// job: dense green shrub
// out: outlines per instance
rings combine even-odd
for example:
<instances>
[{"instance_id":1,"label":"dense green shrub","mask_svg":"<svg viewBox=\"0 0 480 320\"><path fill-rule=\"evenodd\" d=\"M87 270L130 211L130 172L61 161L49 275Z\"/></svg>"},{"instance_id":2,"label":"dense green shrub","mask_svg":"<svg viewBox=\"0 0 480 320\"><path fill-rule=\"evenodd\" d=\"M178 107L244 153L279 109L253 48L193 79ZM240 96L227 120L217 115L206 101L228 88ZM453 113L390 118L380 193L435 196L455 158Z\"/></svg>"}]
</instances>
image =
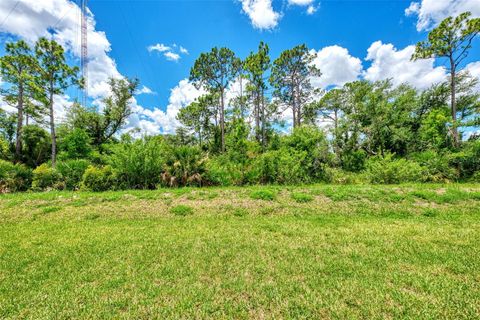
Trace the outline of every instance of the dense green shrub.
<instances>
[{"instance_id":1,"label":"dense green shrub","mask_svg":"<svg viewBox=\"0 0 480 320\"><path fill-rule=\"evenodd\" d=\"M305 165L307 156L306 152L292 150L288 151L285 147L280 150L266 152L256 158L252 165L251 171L249 174L249 180L255 184L261 183L262 184L297 184L308 183L312 181L312 179L308 172L309 167Z\"/></svg>"},{"instance_id":2,"label":"dense green shrub","mask_svg":"<svg viewBox=\"0 0 480 320\"><path fill-rule=\"evenodd\" d=\"M90 163L86 160L80 159L76 160L75 158L70 160L66 160L57 162L56 168L61 175L65 184L66 189L71 190L76 190L80 188L82 180L83 175Z\"/></svg>"},{"instance_id":3,"label":"dense green shrub","mask_svg":"<svg viewBox=\"0 0 480 320\"><path fill-rule=\"evenodd\" d=\"M91 139L84 129L76 128L66 134L59 142L59 148L60 150L59 159L83 159L88 158L92 150L91 143Z\"/></svg>"},{"instance_id":4,"label":"dense green shrub","mask_svg":"<svg viewBox=\"0 0 480 320\"><path fill-rule=\"evenodd\" d=\"M462 150L456 153L450 154L450 165L458 170L460 174L460 178L466 180L472 177L475 172L480 171L480 140L473 140L465 143Z\"/></svg>"},{"instance_id":5,"label":"dense green shrub","mask_svg":"<svg viewBox=\"0 0 480 320\"><path fill-rule=\"evenodd\" d=\"M367 158L367 154L362 150L355 150L357 151L345 152L345 153L341 155L341 165L344 170L354 172L359 172L365 169L365 165Z\"/></svg>"},{"instance_id":6,"label":"dense green shrub","mask_svg":"<svg viewBox=\"0 0 480 320\"><path fill-rule=\"evenodd\" d=\"M480 171L475 172L472 176L471 181L474 182L480 183Z\"/></svg>"},{"instance_id":7,"label":"dense green shrub","mask_svg":"<svg viewBox=\"0 0 480 320\"><path fill-rule=\"evenodd\" d=\"M328 167L326 170L326 177L325 182L336 184L355 184L368 183L369 180L365 173L361 172L355 172L345 171L341 169Z\"/></svg>"},{"instance_id":8,"label":"dense green shrub","mask_svg":"<svg viewBox=\"0 0 480 320\"><path fill-rule=\"evenodd\" d=\"M455 181L459 178L459 174L457 170L450 166L449 159L447 155L438 153L438 152L431 150L423 152L413 154L409 157L419 164L424 168L424 174L422 177L422 181L427 182L444 182Z\"/></svg>"},{"instance_id":9,"label":"dense green shrub","mask_svg":"<svg viewBox=\"0 0 480 320\"><path fill-rule=\"evenodd\" d=\"M0 159L6 160L10 158L12 155L10 151L9 144L7 140L3 137L0 134Z\"/></svg>"},{"instance_id":10,"label":"dense green shrub","mask_svg":"<svg viewBox=\"0 0 480 320\"><path fill-rule=\"evenodd\" d=\"M116 185L116 181L114 173L111 166L98 167L90 165L85 171L82 178L81 189L85 190L97 192L111 190L115 189Z\"/></svg>"},{"instance_id":11,"label":"dense green shrub","mask_svg":"<svg viewBox=\"0 0 480 320\"><path fill-rule=\"evenodd\" d=\"M371 157L367 163L367 172L370 182L380 184L391 184L409 182L417 182L421 181L425 171L418 163L401 158L399 159L395 159L392 154L387 154L383 157Z\"/></svg>"},{"instance_id":12,"label":"dense green shrub","mask_svg":"<svg viewBox=\"0 0 480 320\"><path fill-rule=\"evenodd\" d=\"M58 170L52 167L45 163L33 170L32 189L38 191L43 191L55 189L64 189L64 185L62 181L62 176Z\"/></svg>"},{"instance_id":13,"label":"dense green shrub","mask_svg":"<svg viewBox=\"0 0 480 320\"><path fill-rule=\"evenodd\" d=\"M25 191L29 189L31 185L32 177L32 170L21 164L14 164L8 161L0 160L0 193L11 192Z\"/></svg>"},{"instance_id":14,"label":"dense green shrub","mask_svg":"<svg viewBox=\"0 0 480 320\"><path fill-rule=\"evenodd\" d=\"M284 137L282 144L289 151L292 158L300 161L300 165L306 173L309 179L302 178L301 180L308 180L301 182L317 181L321 181L325 179L325 169L327 165L332 163L332 156L329 151L328 141L327 140L325 134L319 127L304 125L294 129L290 135ZM295 173L298 170L294 170Z\"/></svg>"},{"instance_id":15,"label":"dense green shrub","mask_svg":"<svg viewBox=\"0 0 480 320\"><path fill-rule=\"evenodd\" d=\"M50 134L43 128L37 125L29 125L23 127L22 132L22 161L28 166L34 168L45 162L49 160L51 152L51 141Z\"/></svg>"},{"instance_id":16,"label":"dense green shrub","mask_svg":"<svg viewBox=\"0 0 480 320\"><path fill-rule=\"evenodd\" d=\"M152 137L131 141L123 142L119 144L112 145L110 149L111 153L107 158L107 162L112 168L115 173L118 185L118 188L125 189L129 188L138 189L154 189L161 181L162 174L165 168L167 149L166 145L162 137Z\"/></svg>"},{"instance_id":17,"label":"dense green shrub","mask_svg":"<svg viewBox=\"0 0 480 320\"><path fill-rule=\"evenodd\" d=\"M245 167L242 165L230 160L229 157L220 155L216 157L208 158L205 164L205 180L209 183L215 185L229 186L236 185L241 185L245 183Z\"/></svg>"}]
</instances>

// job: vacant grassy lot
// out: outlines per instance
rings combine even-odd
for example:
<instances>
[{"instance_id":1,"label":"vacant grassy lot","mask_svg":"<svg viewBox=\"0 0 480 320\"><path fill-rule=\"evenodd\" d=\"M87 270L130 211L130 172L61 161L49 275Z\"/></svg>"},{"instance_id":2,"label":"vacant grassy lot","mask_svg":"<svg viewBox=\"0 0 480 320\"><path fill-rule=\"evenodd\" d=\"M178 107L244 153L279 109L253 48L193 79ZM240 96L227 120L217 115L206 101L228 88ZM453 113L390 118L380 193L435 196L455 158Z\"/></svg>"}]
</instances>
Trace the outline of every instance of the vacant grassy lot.
<instances>
[{"instance_id":1,"label":"vacant grassy lot","mask_svg":"<svg viewBox=\"0 0 480 320\"><path fill-rule=\"evenodd\" d=\"M480 185L329 186L318 185L305 187L270 187L191 189L112 192L95 194L65 192L0 195L0 318L62 319L77 318L130 318L134 319L197 318L246 318L399 319L480 319Z\"/></svg>"}]
</instances>

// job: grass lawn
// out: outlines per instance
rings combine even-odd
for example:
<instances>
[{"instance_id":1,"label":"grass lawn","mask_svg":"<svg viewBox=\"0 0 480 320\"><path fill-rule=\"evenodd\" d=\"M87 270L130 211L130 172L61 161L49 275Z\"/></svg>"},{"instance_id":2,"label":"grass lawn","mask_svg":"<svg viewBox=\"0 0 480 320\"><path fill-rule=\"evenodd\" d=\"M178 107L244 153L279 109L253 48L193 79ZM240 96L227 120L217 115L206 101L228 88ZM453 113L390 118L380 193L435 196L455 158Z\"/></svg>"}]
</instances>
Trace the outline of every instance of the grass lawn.
<instances>
[{"instance_id":1,"label":"grass lawn","mask_svg":"<svg viewBox=\"0 0 480 320\"><path fill-rule=\"evenodd\" d=\"M0 319L50 319L95 318L164 319L168 318L255 319L271 318L296 319L471 319L480 318L480 185L341 186L319 185L299 187L269 187L182 189L93 193L58 192L0 195Z\"/></svg>"}]
</instances>

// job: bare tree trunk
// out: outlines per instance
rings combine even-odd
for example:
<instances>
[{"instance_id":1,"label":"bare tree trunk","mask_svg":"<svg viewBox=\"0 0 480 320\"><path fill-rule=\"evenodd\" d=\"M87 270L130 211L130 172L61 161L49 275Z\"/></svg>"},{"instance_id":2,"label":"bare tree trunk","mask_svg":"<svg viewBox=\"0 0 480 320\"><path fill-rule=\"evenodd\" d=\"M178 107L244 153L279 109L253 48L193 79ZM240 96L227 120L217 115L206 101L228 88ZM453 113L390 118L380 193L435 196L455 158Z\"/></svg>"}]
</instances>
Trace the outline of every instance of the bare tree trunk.
<instances>
[{"instance_id":1,"label":"bare tree trunk","mask_svg":"<svg viewBox=\"0 0 480 320\"><path fill-rule=\"evenodd\" d=\"M266 148L266 128L265 123L266 125L265 109L265 105L263 89L261 91L261 133L262 147L264 151Z\"/></svg>"},{"instance_id":2,"label":"bare tree trunk","mask_svg":"<svg viewBox=\"0 0 480 320\"><path fill-rule=\"evenodd\" d=\"M17 117L16 142L16 146L15 155L16 161L20 161L21 157L22 145L22 138L23 116L23 91L24 91L22 82L19 85L18 103L17 107L18 111Z\"/></svg>"},{"instance_id":3,"label":"bare tree trunk","mask_svg":"<svg viewBox=\"0 0 480 320\"><path fill-rule=\"evenodd\" d=\"M52 166L55 167L56 163L56 140L55 123L54 119L53 98L53 90L50 90L49 104L50 114L50 127L52 144L51 155Z\"/></svg>"},{"instance_id":4,"label":"bare tree trunk","mask_svg":"<svg viewBox=\"0 0 480 320\"><path fill-rule=\"evenodd\" d=\"M459 137L457 125L456 121L457 121L456 97L456 82L455 84L456 71L455 64L453 60L453 57L450 57L451 69L450 85L451 89L451 112L453 123L452 129L453 137L453 141L454 147L458 147L459 143Z\"/></svg>"},{"instance_id":5,"label":"bare tree trunk","mask_svg":"<svg viewBox=\"0 0 480 320\"><path fill-rule=\"evenodd\" d=\"M221 149L223 153L225 150L225 134L224 107L224 90L222 90L221 93L221 102L220 117L221 135Z\"/></svg>"}]
</instances>

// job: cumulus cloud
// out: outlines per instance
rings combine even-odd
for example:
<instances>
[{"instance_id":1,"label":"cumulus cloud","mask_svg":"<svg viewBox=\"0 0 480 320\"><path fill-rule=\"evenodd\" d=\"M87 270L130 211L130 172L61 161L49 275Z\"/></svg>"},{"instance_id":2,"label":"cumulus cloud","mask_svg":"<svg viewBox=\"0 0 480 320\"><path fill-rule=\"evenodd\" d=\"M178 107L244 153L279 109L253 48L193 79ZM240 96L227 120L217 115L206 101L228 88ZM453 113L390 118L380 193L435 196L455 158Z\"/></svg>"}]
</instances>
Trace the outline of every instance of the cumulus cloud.
<instances>
[{"instance_id":1,"label":"cumulus cloud","mask_svg":"<svg viewBox=\"0 0 480 320\"><path fill-rule=\"evenodd\" d=\"M330 86L341 86L348 82L357 80L362 71L362 63L360 59L350 55L347 49L336 45L332 46L326 47L317 52L314 50L310 50L316 56L313 62L322 73L321 77L319 77L312 79L312 84L316 87L325 89Z\"/></svg>"},{"instance_id":2,"label":"cumulus cloud","mask_svg":"<svg viewBox=\"0 0 480 320\"><path fill-rule=\"evenodd\" d=\"M480 92L480 61L476 61L478 62L473 62L468 64L465 68L473 77L477 78L479 82L477 85L476 90Z\"/></svg>"},{"instance_id":3,"label":"cumulus cloud","mask_svg":"<svg viewBox=\"0 0 480 320\"><path fill-rule=\"evenodd\" d=\"M371 65L364 73L364 78L373 81L381 80L391 78L395 86L403 83L407 83L419 89L424 89L435 83L441 82L446 79L446 71L444 67L434 67L434 59L428 59L411 61L411 57L415 49L413 45L406 47L400 51L391 44L384 44L380 41L376 41L370 46L366 60L371 61Z\"/></svg>"},{"instance_id":4,"label":"cumulus cloud","mask_svg":"<svg viewBox=\"0 0 480 320\"><path fill-rule=\"evenodd\" d=\"M165 52L164 55L165 56L167 60L171 61L175 61L176 62L180 59L180 55L176 53L169 51L167 52Z\"/></svg>"},{"instance_id":5,"label":"cumulus cloud","mask_svg":"<svg viewBox=\"0 0 480 320\"><path fill-rule=\"evenodd\" d=\"M180 54L186 55L189 54L188 50L182 46L178 46L175 44L169 46L162 43L156 43L158 44L151 45L146 48L150 52L156 51L162 53L165 58L170 61L178 62L180 60L181 56Z\"/></svg>"},{"instance_id":6,"label":"cumulus cloud","mask_svg":"<svg viewBox=\"0 0 480 320\"><path fill-rule=\"evenodd\" d=\"M8 18L2 26L0 31L12 34L20 37L31 43L43 36L51 37L49 30L54 30L53 38L67 49L77 59L80 55L80 9L75 3L65 0L51 0L47 1L29 0L19 0L17 6L15 0L2 0L0 4L0 16ZM88 11L87 23L88 47L88 91L92 99L108 95L108 86L107 81L109 77L118 78L122 76L118 71L114 60L108 56L111 46L104 32L96 30L94 15Z\"/></svg>"},{"instance_id":7,"label":"cumulus cloud","mask_svg":"<svg viewBox=\"0 0 480 320\"><path fill-rule=\"evenodd\" d=\"M0 28L0 32L11 34L24 39L32 44L41 36L51 37L49 30L54 30L53 35L54 39L67 49L72 56L78 60L80 53L80 18L80 8L73 2L66 0L22 0L18 1L14 0L1 0L0 5L0 17L8 17ZM108 54L112 48L105 33L96 29L94 16L89 10L87 19L88 45L88 73L89 79L88 88L89 96L94 100L94 104L101 107L101 99L110 94L108 83L110 77L119 78L123 77L117 69L115 62ZM179 108L196 97L194 88L188 81L184 81L172 90L169 104L165 113L159 109L150 110L139 105L135 99L131 100L133 111L137 112L128 119L129 128L137 127L149 134L157 134L161 132L170 132L177 124L175 117ZM61 121L65 119L67 109L72 103L72 99L67 95L55 97L54 105L56 118ZM155 93L149 88L144 86L136 94L151 94ZM160 51L164 49L161 45L154 45L155 50ZM8 105L0 101L0 107L8 110Z\"/></svg>"},{"instance_id":8,"label":"cumulus cloud","mask_svg":"<svg viewBox=\"0 0 480 320\"><path fill-rule=\"evenodd\" d=\"M281 14L273 9L272 0L240 0L242 4L242 9L245 14L247 14L250 19L252 24L255 28L262 29L272 29L276 27L281 17Z\"/></svg>"},{"instance_id":9,"label":"cumulus cloud","mask_svg":"<svg viewBox=\"0 0 480 320\"><path fill-rule=\"evenodd\" d=\"M165 112L159 108L154 108L153 110L144 108L138 105L134 101L132 108L134 115L128 120L127 129L140 128L142 132L149 134L168 133L174 133L176 129L180 124L176 117L180 109L188 105L200 96L206 92L198 89L186 79L185 79L180 81L176 87L171 90L168 107L167 105Z\"/></svg>"},{"instance_id":10,"label":"cumulus cloud","mask_svg":"<svg viewBox=\"0 0 480 320\"><path fill-rule=\"evenodd\" d=\"M136 94L138 95L143 94L155 94L157 93L153 91L148 87L144 85L143 85L141 89L137 90Z\"/></svg>"},{"instance_id":11,"label":"cumulus cloud","mask_svg":"<svg viewBox=\"0 0 480 320\"><path fill-rule=\"evenodd\" d=\"M418 18L416 26L418 31L427 30L435 26L444 19L450 16L455 16L461 13L469 11L476 17L480 17L480 0L423 0L420 2L412 2L409 7L405 11L406 16L417 16Z\"/></svg>"},{"instance_id":12,"label":"cumulus cloud","mask_svg":"<svg viewBox=\"0 0 480 320\"><path fill-rule=\"evenodd\" d=\"M156 51L161 52L170 51L171 49L171 47L167 46L162 43L157 43L157 44L146 47L149 52Z\"/></svg>"},{"instance_id":13,"label":"cumulus cloud","mask_svg":"<svg viewBox=\"0 0 480 320\"><path fill-rule=\"evenodd\" d=\"M236 0L241 2L242 6L242 11L249 17L252 24L255 28L262 30L271 30L278 26L278 24L283 15L283 11L276 11L273 7L273 0ZM307 7L306 12L308 15L312 15L318 9L318 5L315 5L316 0L288 0L287 2L289 6L296 6Z\"/></svg>"}]
</instances>

